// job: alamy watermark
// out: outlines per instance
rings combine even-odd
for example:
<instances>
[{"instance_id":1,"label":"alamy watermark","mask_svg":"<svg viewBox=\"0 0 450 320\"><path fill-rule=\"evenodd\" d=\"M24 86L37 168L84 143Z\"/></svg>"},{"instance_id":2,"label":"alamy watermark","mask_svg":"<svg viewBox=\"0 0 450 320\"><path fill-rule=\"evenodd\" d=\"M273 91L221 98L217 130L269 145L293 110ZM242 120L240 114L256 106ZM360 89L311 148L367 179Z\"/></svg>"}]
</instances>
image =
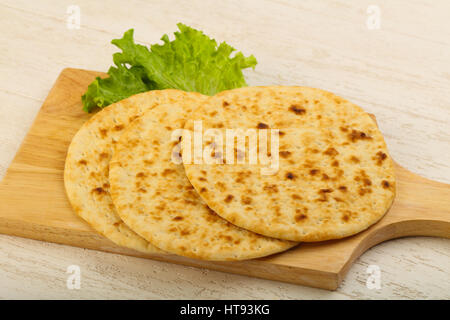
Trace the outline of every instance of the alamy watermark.
<instances>
[{"instance_id":1,"label":"alamy watermark","mask_svg":"<svg viewBox=\"0 0 450 320\"><path fill-rule=\"evenodd\" d=\"M377 5L369 5L367 8L366 13L367 11L368 17L367 15L366 25L369 30L377 30L381 28L381 10L379 6Z\"/></svg>"},{"instance_id":2,"label":"alamy watermark","mask_svg":"<svg viewBox=\"0 0 450 320\"><path fill-rule=\"evenodd\" d=\"M79 266L77 265L71 265L67 267L66 273L69 274L66 281L66 285L69 290L73 290L75 289L79 290L81 287L81 270Z\"/></svg>"},{"instance_id":3,"label":"alamy watermark","mask_svg":"<svg viewBox=\"0 0 450 320\"><path fill-rule=\"evenodd\" d=\"M80 29L81 25L81 8L77 5L70 5L67 7L66 14L68 15L66 21L66 25L67 29L71 30L75 30Z\"/></svg>"},{"instance_id":4,"label":"alamy watermark","mask_svg":"<svg viewBox=\"0 0 450 320\"><path fill-rule=\"evenodd\" d=\"M366 271L369 275L366 282L366 287L371 290L376 289L381 289L381 271L379 266L377 265L369 265L366 270Z\"/></svg>"},{"instance_id":5,"label":"alamy watermark","mask_svg":"<svg viewBox=\"0 0 450 320\"><path fill-rule=\"evenodd\" d=\"M178 129L173 131L171 137L174 146L172 150L171 159L174 164L206 164L211 165L224 164L229 165L240 164L260 165L260 171L262 175L272 175L277 173L279 168L279 141L280 129L267 129L264 124L262 129L243 128L227 129L221 129L211 128L204 131L202 121L194 121L194 128L193 132L187 129Z\"/></svg>"}]
</instances>

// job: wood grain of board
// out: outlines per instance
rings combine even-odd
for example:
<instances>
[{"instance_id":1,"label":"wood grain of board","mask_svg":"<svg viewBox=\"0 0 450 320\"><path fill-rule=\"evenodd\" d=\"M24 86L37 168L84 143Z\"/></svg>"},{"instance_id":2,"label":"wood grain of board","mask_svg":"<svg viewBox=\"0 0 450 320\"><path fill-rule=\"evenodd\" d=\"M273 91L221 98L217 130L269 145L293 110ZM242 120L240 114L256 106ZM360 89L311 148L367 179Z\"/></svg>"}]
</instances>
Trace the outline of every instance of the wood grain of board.
<instances>
[{"instance_id":1,"label":"wood grain of board","mask_svg":"<svg viewBox=\"0 0 450 320\"><path fill-rule=\"evenodd\" d=\"M392 238L415 235L450 237L450 210L447 203L450 198L450 186L420 177L397 165L398 195L388 214L378 224L355 236L343 240L301 245L284 253L264 258L239 262L209 262L190 259L167 254L147 255L117 246L108 240L99 235L73 212L67 200L63 184L63 171L66 152L71 139L78 129L90 116L82 112L79 98L93 78L101 73L77 69L64 69L50 92L0 186L0 232L7 234L87 248L153 259L276 280L335 290L342 280L354 260L366 250L376 244Z\"/></svg>"}]
</instances>

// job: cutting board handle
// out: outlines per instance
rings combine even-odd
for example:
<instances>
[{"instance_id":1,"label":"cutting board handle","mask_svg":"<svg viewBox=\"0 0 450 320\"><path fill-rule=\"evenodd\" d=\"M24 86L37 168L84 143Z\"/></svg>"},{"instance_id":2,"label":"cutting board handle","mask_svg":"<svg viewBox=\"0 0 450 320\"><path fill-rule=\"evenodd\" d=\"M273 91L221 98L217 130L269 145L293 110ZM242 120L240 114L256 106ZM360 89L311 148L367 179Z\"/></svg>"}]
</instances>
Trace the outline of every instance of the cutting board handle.
<instances>
[{"instance_id":1,"label":"cutting board handle","mask_svg":"<svg viewBox=\"0 0 450 320\"><path fill-rule=\"evenodd\" d=\"M450 185L427 179L413 173L397 164L396 163L397 187L397 196L390 210L391 214L388 213L381 221L362 234L362 241L356 246L352 256L357 257L365 251L375 245L388 240L408 236L432 236L450 238Z\"/></svg>"},{"instance_id":2,"label":"cutting board handle","mask_svg":"<svg viewBox=\"0 0 450 320\"><path fill-rule=\"evenodd\" d=\"M393 205L389 211L396 213L387 215L377 224L372 228L375 232L370 234L370 237L375 237L378 243L391 239L408 236L433 236L450 238L450 185L427 179L416 174L406 169L394 161L397 185L397 194ZM378 125L376 118L373 114L369 114L376 124Z\"/></svg>"}]
</instances>

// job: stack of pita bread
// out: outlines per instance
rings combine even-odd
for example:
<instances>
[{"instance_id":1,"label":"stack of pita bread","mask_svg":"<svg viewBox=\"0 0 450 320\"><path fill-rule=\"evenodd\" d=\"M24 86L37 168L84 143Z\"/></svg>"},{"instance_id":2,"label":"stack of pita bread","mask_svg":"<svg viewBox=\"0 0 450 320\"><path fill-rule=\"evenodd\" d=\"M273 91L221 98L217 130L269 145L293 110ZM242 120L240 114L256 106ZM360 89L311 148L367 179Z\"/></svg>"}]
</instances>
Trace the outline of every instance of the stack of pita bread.
<instances>
[{"instance_id":1,"label":"stack of pita bread","mask_svg":"<svg viewBox=\"0 0 450 320\"><path fill-rule=\"evenodd\" d=\"M372 118L359 107L331 93L322 90L304 87L273 86L269 87L248 87L226 91L211 97L170 89L145 92L106 107L85 123L74 137L68 151L65 167L64 180L68 198L76 213L100 233L119 245L147 253L166 252L198 259L226 261L257 258L288 250L299 243L342 238L358 233L375 223L387 212L395 196L394 168L383 137ZM265 162L225 161L225 146L219 151L214 148L215 163L186 159L193 144L185 144L188 138L185 132L194 132L196 121L201 121L203 133L211 128L225 137L228 129L257 130L276 133L277 149L267 147L267 157L277 161L277 169L265 174ZM246 140L243 151L234 146L232 159L249 155L249 144ZM207 138L201 140L202 151L212 146ZM257 150L264 150L260 141Z\"/></svg>"}]
</instances>

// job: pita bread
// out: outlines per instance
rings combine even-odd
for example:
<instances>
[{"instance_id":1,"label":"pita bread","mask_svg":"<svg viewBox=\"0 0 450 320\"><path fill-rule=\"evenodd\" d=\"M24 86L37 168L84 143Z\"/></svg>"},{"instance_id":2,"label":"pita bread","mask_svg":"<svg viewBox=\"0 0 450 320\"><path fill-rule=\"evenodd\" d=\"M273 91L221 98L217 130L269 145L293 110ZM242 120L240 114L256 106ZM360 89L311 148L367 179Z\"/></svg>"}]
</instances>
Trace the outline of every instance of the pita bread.
<instances>
[{"instance_id":1,"label":"pita bread","mask_svg":"<svg viewBox=\"0 0 450 320\"><path fill-rule=\"evenodd\" d=\"M111 194L119 215L131 228L148 241L167 252L198 259L211 260L239 260L261 257L289 249L297 243L265 237L237 227L216 215L199 197L185 175L183 165L173 162L180 159L177 147L180 135L175 130L183 127L185 120L196 106L191 103L179 104L161 105L149 111L130 125L117 144L110 165Z\"/></svg>"},{"instance_id":2,"label":"pita bread","mask_svg":"<svg viewBox=\"0 0 450 320\"><path fill-rule=\"evenodd\" d=\"M244 164L187 164L189 159L184 159L187 176L206 204L220 216L238 226L266 236L295 241L318 241L341 238L360 232L379 220L391 206L395 195L395 181L393 164L382 135L375 123L360 107L331 93L322 90L304 87L249 87L222 92L208 100L191 115L185 126L188 130L194 130L194 121L202 120L203 132L210 128L222 130L239 128L246 129L279 129L279 150L272 159L279 157L278 171L271 175L263 174L261 170L266 165L250 164L246 160ZM249 153L247 142L246 150L235 149L234 159ZM207 141L203 139L203 151L207 146ZM188 153L183 148L183 159Z\"/></svg>"},{"instance_id":3,"label":"pita bread","mask_svg":"<svg viewBox=\"0 0 450 320\"><path fill-rule=\"evenodd\" d=\"M70 145L65 163L64 180L67 196L76 213L100 233L108 238L118 245L149 253L161 251L136 234L123 222L117 214L111 199L109 191L110 190L108 177L109 163L113 150L113 146L130 123L145 111L163 103L175 103L181 101L188 100L194 103L203 99L202 95L195 93L188 93L177 90L162 90L142 93L108 106L96 114L83 125L74 137Z\"/></svg>"}]
</instances>

